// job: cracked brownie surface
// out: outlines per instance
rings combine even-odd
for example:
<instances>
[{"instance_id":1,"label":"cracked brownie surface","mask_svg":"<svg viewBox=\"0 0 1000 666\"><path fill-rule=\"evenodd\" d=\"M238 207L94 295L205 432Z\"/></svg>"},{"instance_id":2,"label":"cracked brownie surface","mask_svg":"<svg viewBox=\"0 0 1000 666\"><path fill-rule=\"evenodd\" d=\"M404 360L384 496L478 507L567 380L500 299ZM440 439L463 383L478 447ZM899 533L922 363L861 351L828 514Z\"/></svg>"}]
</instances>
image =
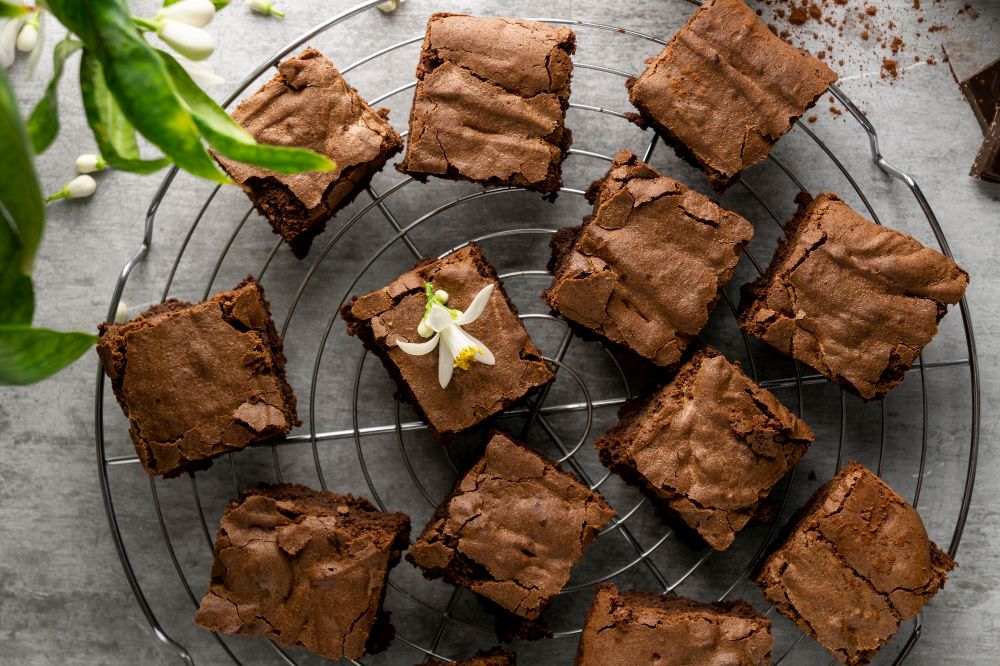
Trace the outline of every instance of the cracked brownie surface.
<instances>
[{"instance_id":1,"label":"cracked brownie surface","mask_svg":"<svg viewBox=\"0 0 1000 666\"><path fill-rule=\"evenodd\" d=\"M471 244L439 260L424 260L385 287L356 298L342 309L349 333L358 336L369 350L377 354L402 390L403 395L415 405L436 438L445 440L480 423L524 396L533 388L551 382L554 375L529 337L493 268L477 245ZM397 341L422 342L417 330L427 302L422 285L427 282L449 294L448 307L465 310L482 288L491 283L495 288L482 315L462 328L484 343L495 356L495 366L473 363L468 370L456 370L449 385L442 390L438 378L438 352L415 357L399 349Z\"/></svg>"},{"instance_id":2,"label":"cracked brownie surface","mask_svg":"<svg viewBox=\"0 0 1000 666\"><path fill-rule=\"evenodd\" d=\"M250 277L231 291L222 292L200 305L171 299L122 324L102 323L97 350L117 398L130 423L130 433L140 460L149 475L173 476L210 465L211 457L241 449L248 444L286 435L297 422L295 397L285 378L285 362L281 339L274 326L262 287Z\"/></svg>"},{"instance_id":3,"label":"cracked brownie surface","mask_svg":"<svg viewBox=\"0 0 1000 666\"><path fill-rule=\"evenodd\" d=\"M674 595L632 591L620 592L616 585L599 585L584 626L574 666L635 666L641 664L668 664L672 666L764 666L771 664L770 653L772 646L771 623L744 601L705 604Z\"/></svg>"},{"instance_id":4,"label":"cracked brownie surface","mask_svg":"<svg viewBox=\"0 0 1000 666\"><path fill-rule=\"evenodd\" d=\"M397 564L409 538L409 518L401 513L382 514L366 499L314 491L302 485L288 484L247 489L226 507L216 540L210 586L199 607L195 623L213 631L268 637L286 646L301 646L330 659L344 657L355 659L386 648L394 632L381 608L388 571Z\"/></svg>"},{"instance_id":5,"label":"cracked brownie surface","mask_svg":"<svg viewBox=\"0 0 1000 666\"><path fill-rule=\"evenodd\" d=\"M607 175L590 186L586 196L595 209L581 227L561 229L552 240L553 255L549 267L555 279L543 296L555 312L661 366L675 366L684 351L706 324L723 288L732 276L742 249L752 238L753 228L749 222L675 180L661 175L628 151L618 152Z\"/></svg>"},{"instance_id":6,"label":"cracked brownie surface","mask_svg":"<svg viewBox=\"0 0 1000 666\"><path fill-rule=\"evenodd\" d=\"M785 236L764 276L744 288L740 311L740 327L778 349L807 364L832 381L844 385L866 399L881 397L900 383L924 346L932 340L948 305L960 301L970 278L954 261L905 234L877 225L858 214L833 193L821 194L813 201L805 193L798 195L799 210L785 228Z\"/></svg>"},{"instance_id":7,"label":"cracked brownie surface","mask_svg":"<svg viewBox=\"0 0 1000 666\"><path fill-rule=\"evenodd\" d=\"M240 185L260 212L289 244L296 257L306 256L315 236L322 232L328 220L339 210L349 204L391 157L403 149L403 140L387 121L388 109L372 109L344 79L332 63L317 50L308 47L298 55L279 64L276 76L238 106L232 115L259 143L310 149L330 158L337 165L333 171L284 174L218 157L219 161L236 183Z\"/></svg>"},{"instance_id":8,"label":"cracked brownie surface","mask_svg":"<svg viewBox=\"0 0 1000 666\"><path fill-rule=\"evenodd\" d=\"M444 500L406 557L432 578L444 577L448 582L468 588L508 612L534 622L569 579L571 568L582 559L584 550L616 513L599 495L540 455L496 431L489 441L481 459L460 479L449 497Z\"/></svg>"},{"instance_id":9,"label":"cracked brownie surface","mask_svg":"<svg viewBox=\"0 0 1000 666\"><path fill-rule=\"evenodd\" d=\"M782 41L740 0L707 0L659 54L648 61L649 66L638 79L628 79L629 99L639 112L641 124L650 124L677 149L678 154L705 170L714 188L724 190L744 169L764 159L776 141L789 131L794 123L838 78L821 60Z\"/></svg>"},{"instance_id":10,"label":"cracked brownie surface","mask_svg":"<svg viewBox=\"0 0 1000 666\"><path fill-rule=\"evenodd\" d=\"M561 164L572 140L564 123L569 101L575 34L567 28L554 28L539 22L505 18L478 18L466 15L439 13L430 17L419 61L406 153L399 170L420 178L430 175L494 185L520 186L547 193L555 193L561 185Z\"/></svg>"},{"instance_id":11,"label":"cracked brownie surface","mask_svg":"<svg viewBox=\"0 0 1000 666\"><path fill-rule=\"evenodd\" d=\"M814 438L810 428L779 402L772 393L760 387L720 353L709 347L700 350L681 368L671 383L645 398L628 403L622 408L619 423L595 443L603 463L641 489L669 516L679 518L716 551L729 548L737 533L751 520L773 488L800 459Z\"/></svg>"},{"instance_id":12,"label":"cracked brownie surface","mask_svg":"<svg viewBox=\"0 0 1000 666\"><path fill-rule=\"evenodd\" d=\"M786 539L771 552L755 576L766 598L842 662L851 665L867 663L896 632L901 621L913 619L929 599L945 584L948 572L958 565L929 539L918 512L866 467L852 461L821 489L798 514Z\"/></svg>"}]
</instances>

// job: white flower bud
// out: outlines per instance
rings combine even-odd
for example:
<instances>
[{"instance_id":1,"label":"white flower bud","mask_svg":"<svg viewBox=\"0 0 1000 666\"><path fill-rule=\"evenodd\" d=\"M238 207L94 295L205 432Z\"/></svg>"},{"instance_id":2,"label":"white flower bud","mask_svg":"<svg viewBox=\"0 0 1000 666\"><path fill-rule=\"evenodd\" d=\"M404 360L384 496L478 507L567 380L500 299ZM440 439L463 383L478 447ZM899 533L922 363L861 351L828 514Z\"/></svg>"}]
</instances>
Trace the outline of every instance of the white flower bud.
<instances>
[{"instance_id":1,"label":"white flower bud","mask_svg":"<svg viewBox=\"0 0 1000 666\"><path fill-rule=\"evenodd\" d=\"M209 0L181 0L158 11L157 17L179 21L192 26L201 28L207 25L214 19L216 12L214 4Z\"/></svg>"},{"instance_id":2,"label":"white flower bud","mask_svg":"<svg viewBox=\"0 0 1000 666\"><path fill-rule=\"evenodd\" d=\"M166 19L161 22L157 32L158 36L173 49L190 60L197 61L206 59L215 51L215 41L211 34L201 28L172 19Z\"/></svg>"},{"instance_id":3,"label":"white flower bud","mask_svg":"<svg viewBox=\"0 0 1000 666\"><path fill-rule=\"evenodd\" d=\"M69 197L76 199L90 197L96 190L97 184L94 178L88 175L80 175L72 180L65 186Z\"/></svg>"},{"instance_id":4,"label":"white flower bud","mask_svg":"<svg viewBox=\"0 0 1000 666\"><path fill-rule=\"evenodd\" d=\"M273 5L272 0L248 0L248 5L251 10L258 13L268 15L272 15L280 17L284 17L285 15L283 11Z\"/></svg>"},{"instance_id":5,"label":"white flower bud","mask_svg":"<svg viewBox=\"0 0 1000 666\"><path fill-rule=\"evenodd\" d=\"M5 69L10 67L14 63L16 56L16 52L15 47L22 21L19 19L6 19L0 18L0 67Z\"/></svg>"},{"instance_id":6,"label":"white flower bud","mask_svg":"<svg viewBox=\"0 0 1000 666\"><path fill-rule=\"evenodd\" d=\"M442 304L446 304L449 298L449 294L443 290L437 290L434 295L439 299Z\"/></svg>"},{"instance_id":7,"label":"white flower bud","mask_svg":"<svg viewBox=\"0 0 1000 666\"><path fill-rule=\"evenodd\" d=\"M389 13L395 11L399 5L405 2L407 0L388 0L382 3L377 6L379 10L385 13Z\"/></svg>"},{"instance_id":8,"label":"white flower bud","mask_svg":"<svg viewBox=\"0 0 1000 666\"><path fill-rule=\"evenodd\" d=\"M431 337L434 333L433 329L425 319L422 319L418 325L417 331L419 335L426 338Z\"/></svg>"},{"instance_id":9,"label":"white flower bud","mask_svg":"<svg viewBox=\"0 0 1000 666\"><path fill-rule=\"evenodd\" d=\"M114 323L118 324L122 323L126 321L128 317L128 307L123 301L119 301L114 318Z\"/></svg>"},{"instance_id":10,"label":"white flower bud","mask_svg":"<svg viewBox=\"0 0 1000 666\"><path fill-rule=\"evenodd\" d=\"M37 26L28 21L21 29L18 34L16 41L16 47L19 52L30 52L34 50L38 43L39 33Z\"/></svg>"},{"instance_id":11,"label":"white flower bud","mask_svg":"<svg viewBox=\"0 0 1000 666\"><path fill-rule=\"evenodd\" d=\"M75 167L80 174L87 174L102 170L106 168L107 164L100 155L92 154L80 154L75 162Z\"/></svg>"},{"instance_id":12,"label":"white flower bud","mask_svg":"<svg viewBox=\"0 0 1000 666\"><path fill-rule=\"evenodd\" d=\"M75 178L65 185L61 190L54 194L49 196L45 201L50 202L65 198L76 199L90 197L96 190L97 184L93 177L89 175L80 175Z\"/></svg>"}]
</instances>

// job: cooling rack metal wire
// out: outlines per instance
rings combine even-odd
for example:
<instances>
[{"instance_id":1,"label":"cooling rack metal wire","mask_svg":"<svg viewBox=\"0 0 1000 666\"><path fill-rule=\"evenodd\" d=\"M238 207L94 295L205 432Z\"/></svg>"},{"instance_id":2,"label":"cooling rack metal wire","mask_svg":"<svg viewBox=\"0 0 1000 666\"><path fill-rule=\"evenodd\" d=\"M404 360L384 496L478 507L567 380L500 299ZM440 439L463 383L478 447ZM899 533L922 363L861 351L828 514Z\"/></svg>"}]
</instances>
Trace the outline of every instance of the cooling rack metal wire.
<instances>
[{"instance_id":1,"label":"cooling rack metal wire","mask_svg":"<svg viewBox=\"0 0 1000 666\"><path fill-rule=\"evenodd\" d=\"M320 456L321 444L352 441L372 499L381 509L386 507L371 475L363 442L367 437L394 434L408 477L431 507L437 501L424 485L408 455L402 434L426 429L422 422L403 421L400 405L396 404L395 423L361 427L358 416L359 395L367 352L362 355L352 382L353 416L351 427L320 432L316 417L317 388L322 358L340 310L370 267L396 243L402 243L416 259L424 256L409 233L450 209L484 197L503 197L520 190L513 188L484 189L442 204L404 225L388 207L393 196L415 181L407 176L380 193L369 187L369 202L329 237L300 282L280 329L283 336L318 267L334 254L343 235L368 214L383 216L393 235L376 249L343 292L338 307L332 310L316 354L308 397L307 432L264 445L272 450L275 476L281 482L278 447L309 446L321 488L328 488ZM523 314L522 319L540 319L566 327L557 350L549 359L561 377L568 377L583 396L583 401L547 405L548 387L507 415L523 419L521 436L538 427L561 454L557 461L571 469L593 488L600 488L611 473L593 479L574 456L591 438L595 410L617 407L633 394L627 375L611 352L606 352L621 382L621 397L593 399L582 375L563 361L573 338L564 322L548 314ZM918 505L928 457L929 421L928 370L959 365L968 369L970 398L968 459L964 484L948 552L955 555L966 523L974 483L979 439L980 407L979 370L969 308L964 297L959 306L968 357L951 361L926 362L921 354L911 373L919 374L922 418L918 473L912 503ZM124 541L110 481L114 469L138 471L135 456L109 457L106 451L104 417L105 389L103 372L98 367L95 396L95 435L98 477L113 541L128 583L154 635L188 664L196 663L188 648L166 633L140 583ZM598 537L623 539L634 555L594 579L570 584L562 594L585 590L640 565L646 568L663 591L675 590L713 554L707 549L688 568L670 576L649 557L672 535L668 529L652 543L641 543L627 524L643 503L643 499L621 513ZM875 128L844 92L835 86L830 91L868 137L872 159L887 174L906 185L922 211L942 253L952 255L936 216L913 177L887 161L881 152ZM489 634L493 628L453 616L458 589L443 609L418 598L390 577L391 588L439 619L434 638L424 645L397 634L397 640L420 654L446 658L436 652L447 626ZM382 0L369 0L324 21L285 46L256 68L222 104L226 107L284 57L322 33L378 5ZM178 172L174 167L167 174L148 208L142 243L120 272L106 316L112 321L131 273L147 257L157 213ZM154 510L169 556L184 590L194 607L199 602L180 562L164 518L156 480L148 479ZM873 220L880 223L878 215L854 175L814 131L800 121L796 128L805 133L845 178ZM630 29L570 19L539 18L550 24L615 33L625 38L665 45L662 39ZM821 376L805 372L796 362L794 377L760 381L765 388L795 388L799 413L805 404L804 387L825 381ZM220 190L217 185L205 199L180 245L161 295L166 299L191 238ZM538 238L546 242L554 230L539 228L512 228L472 238L463 243ZM775 520L730 586L718 598L725 599L743 582L777 531ZM582 420L582 436L567 443L549 420L559 414L577 414ZM251 207L237 224L217 260L204 291L205 299L211 294L215 278L240 231L253 212ZM422 40L422 33L372 53L340 70L345 74L364 64ZM197 476L191 475L189 485L200 516L200 529L210 549L213 530L205 518ZM891 663L902 664L921 635L922 622L919 615ZM847 425L847 399L841 389L837 468L843 463ZM885 399L880 404L882 423L877 470L881 475L886 454L888 416ZM780 229L782 220L750 182L737 182L761 206ZM514 271L500 275L504 281L549 279L546 269ZM574 62L576 70L590 70L625 78L632 74L597 64ZM623 113L572 101L571 108L624 120ZM768 159L801 191L807 190L795 173L773 154ZM758 363L746 334L741 332L752 378L758 380ZM776 665L790 658L804 637L802 633L774 658ZM373 105L415 87L414 81L369 100ZM271 641L270 646L279 662L291 665L297 663L287 651ZM277 240L255 275L262 278L282 244ZM570 150L577 158L610 162L611 157L580 149ZM216 642L235 664L241 663L223 637L215 635ZM659 143L655 134L647 145L642 159L648 160ZM782 514L795 476L785 485L778 514ZM560 195L579 198L583 190L563 187ZM748 250L744 254L758 274L764 269ZM724 292L725 307L735 316L737 304ZM571 637L581 630L556 631L555 639ZM234 492L241 488L231 456Z\"/></svg>"}]
</instances>

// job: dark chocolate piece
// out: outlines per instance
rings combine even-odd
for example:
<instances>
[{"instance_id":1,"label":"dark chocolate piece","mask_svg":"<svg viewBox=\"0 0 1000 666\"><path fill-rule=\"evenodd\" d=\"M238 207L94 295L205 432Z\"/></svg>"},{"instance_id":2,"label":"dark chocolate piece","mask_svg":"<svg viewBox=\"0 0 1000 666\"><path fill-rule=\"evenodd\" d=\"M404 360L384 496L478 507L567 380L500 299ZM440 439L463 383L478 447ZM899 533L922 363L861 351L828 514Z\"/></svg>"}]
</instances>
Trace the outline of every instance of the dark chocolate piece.
<instances>
[{"instance_id":1,"label":"dark chocolate piece","mask_svg":"<svg viewBox=\"0 0 1000 666\"><path fill-rule=\"evenodd\" d=\"M866 399L881 397L900 383L924 346L931 341L946 310L962 298L970 276L951 259L908 236L865 219L834 194L820 194L814 201L802 192L796 216L785 225L785 236L764 276L744 287L739 326Z\"/></svg>"},{"instance_id":2,"label":"dark chocolate piece","mask_svg":"<svg viewBox=\"0 0 1000 666\"><path fill-rule=\"evenodd\" d=\"M285 362L281 339L274 326L262 287L249 277L232 291L222 292L203 303L193 304L171 299L122 324L102 323L97 350L116 396L130 423L130 433L140 460L149 475L173 476L210 466L212 458L254 443L286 435L297 422L295 397L285 378Z\"/></svg>"},{"instance_id":3,"label":"dark chocolate piece","mask_svg":"<svg viewBox=\"0 0 1000 666\"><path fill-rule=\"evenodd\" d=\"M944 48L951 73L971 108L985 135L997 114L997 109L1000 104L1000 58L985 64L978 50L970 50L968 44L952 42L945 44Z\"/></svg>"},{"instance_id":4,"label":"dark chocolate piece","mask_svg":"<svg viewBox=\"0 0 1000 666\"><path fill-rule=\"evenodd\" d=\"M737 178L742 170L764 159L778 140L791 129L792 125L826 90L838 77L822 61L781 41L741 0L706 0L660 54L648 61L649 66L638 79L628 79L629 99L638 110L643 124L651 125L677 150L678 154L705 170L713 187L721 192Z\"/></svg>"},{"instance_id":5,"label":"dark chocolate piece","mask_svg":"<svg viewBox=\"0 0 1000 666\"><path fill-rule=\"evenodd\" d=\"M406 557L430 578L444 577L448 582L470 589L504 611L534 623L551 600L569 580L571 568L581 560L585 549L615 514L602 497L548 460L501 432L494 432L480 460L458 481L450 495L441 504Z\"/></svg>"},{"instance_id":6,"label":"dark chocolate piece","mask_svg":"<svg viewBox=\"0 0 1000 666\"><path fill-rule=\"evenodd\" d=\"M402 395L416 407L436 438L445 440L480 423L523 397L532 389L553 381L554 375L529 337L494 270L478 247L471 244L439 260L424 260L384 288L354 299L342 309L349 333L358 336L369 350L377 354L399 386ZM489 366L474 361L467 370L456 369L448 386L442 390L438 380L438 350L420 357L407 354L398 347L397 341L423 342L416 330L427 304L423 285L428 282L449 294L448 307L465 310L482 287L492 283L496 285L485 311L477 320L463 327L470 334L483 342L495 357L495 365Z\"/></svg>"},{"instance_id":7,"label":"dark chocolate piece","mask_svg":"<svg viewBox=\"0 0 1000 666\"><path fill-rule=\"evenodd\" d=\"M574 666L637 666L641 665L686 666L769 666L771 662L772 635L770 621L743 600L707 604L674 595L632 591L620 592L615 585L600 585L584 626Z\"/></svg>"},{"instance_id":8,"label":"dark chocolate piece","mask_svg":"<svg viewBox=\"0 0 1000 666\"><path fill-rule=\"evenodd\" d=\"M1000 105L998 110L978 152L970 172L971 176L989 182L1000 183Z\"/></svg>"},{"instance_id":9,"label":"dark chocolate piece","mask_svg":"<svg viewBox=\"0 0 1000 666\"><path fill-rule=\"evenodd\" d=\"M388 571L399 562L401 552L408 546L410 519L402 513L383 514L365 499L314 491L302 485L288 484L248 489L226 507L216 539L210 586L199 607L195 624L221 633L265 636L287 646L301 646L329 659L359 659L365 654L385 650L394 633L382 608Z\"/></svg>"},{"instance_id":10,"label":"dark chocolate piece","mask_svg":"<svg viewBox=\"0 0 1000 666\"><path fill-rule=\"evenodd\" d=\"M618 152L608 173L589 187L587 197L595 209L580 227L561 230L552 241L553 256L549 265L555 279L543 296L555 312L587 329L662 366L676 366L683 352L707 323L709 316L738 262L741 251L754 234L750 222L676 181L661 175L629 151Z\"/></svg>"},{"instance_id":11,"label":"dark chocolate piece","mask_svg":"<svg viewBox=\"0 0 1000 666\"><path fill-rule=\"evenodd\" d=\"M814 438L812 431L769 392L756 384L714 348L703 348L682 367L671 383L645 398L628 403L621 410L619 423L595 443L603 463L643 490L662 511L684 523L715 550L728 549L737 534L756 514L773 488L800 459Z\"/></svg>"},{"instance_id":12,"label":"dark chocolate piece","mask_svg":"<svg viewBox=\"0 0 1000 666\"><path fill-rule=\"evenodd\" d=\"M896 632L901 621L913 619L929 599L945 584L948 572L958 565L929 539L918 512L873 473L856 462L851 462L816 493L793 521L789 535L770 553L755 577L768 601L847 665L866 664Z\"/></svg>"},{"instance_id":13,"label":"dark chocolate piece","mask_svg":"<svg viewBox=\"0 0 1000 666\"><path fill-rule=\"evenodd\" d=\"M333 64L317 50L308 47L302 53L281 63L274 78L239 105L232 115L260 143L311 149L330 158L337 165L333 171L292 174L281 174L219 157L219 161L236 183L243 188L259 212L267 218L275 231L287 241L296 257L301 258L307 254L315 236L323 231L328 220L353 201L391 157L403 149L403 140L387 121L388 109L372 109L343 78Z\"/></svg>"},{"instance_id":14,"label":"dark chocolate piece","mask_svg":"<svg viewBox=\"0 0 1000 666\"><path fill-rule=\"evenodd\" d=\"M571 135L564 125L569 99L575 36L569 28L555 28L539 22L505 18L478 18L466 15L439 13L430 17L418 67L406 154L399 170L424 180L429 175L499 186L518 186L547 193L556 193L561 185L561 164L571 144Z\"/></svg>"}]
</instances>

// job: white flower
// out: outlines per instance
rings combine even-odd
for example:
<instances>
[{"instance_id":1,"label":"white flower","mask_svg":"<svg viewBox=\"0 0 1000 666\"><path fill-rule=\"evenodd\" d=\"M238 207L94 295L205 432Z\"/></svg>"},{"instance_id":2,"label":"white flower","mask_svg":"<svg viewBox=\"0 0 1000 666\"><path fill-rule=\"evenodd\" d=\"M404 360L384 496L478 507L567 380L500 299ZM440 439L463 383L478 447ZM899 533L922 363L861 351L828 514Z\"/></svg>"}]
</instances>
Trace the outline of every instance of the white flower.
<instances>
[{"instance_id":1,"label":"white flower","mask_svg":"<svg viewBox=\"0 0 1000 666\"><path fill-rule=\"evenodd\" d=\"M209 0L182 0L161 9L157 14L157 18L175 20L199 28L206 26L214 19L216 12L214 4Z\"/></svg>"},{"instance_id":2,"label":"white flower","mask_svg":"<svg viewBox=\"0 0 1000 666\"><path fill-rule=\"evenodd\" d=\"M15 50L17 40L23 19L19 18L12 19L0 19L0 67L5 69L10 67L14 62L16 54Z\"/></svg>"},{"instance_id":3,"label":"white flower","mask_svg":"<svg viewBox=\"0 0 1000 666\"><path fill-rule=\"evenodd\" d=\"M200 61L208 58L215 51L215 41L211 34L201 28L173 19L164 19L158 24L157 35L174 50L192 61Z\"/></svg>"},{"instance_id":4,"label":"white flower","mask_svg":"<svg viewBox=\"0 0 1000 666\"><path fill-rule=\"evenodd\" d=\"M128 318L128 307L123 301L119 301L114 318L114 323L119 324L125 322Z\"/></svg>"},{"instance_id":5,"label":"white flower","mask_svg":"<svg viewBox=\"0 0 1000 666\"><path fill-rule=\"evenodd\" d=\"M283 11L276 7L271 0L248 0L247 4L252 11L262 14L269 15L273 15L279 17L284 17L285 15Z\"/></svg>"},{"instance_id":6,"label":"white flower","mask_svg":"<svg viewBox=\"0 0 1000 666\"><path fill-rule=\"evenodd\" d=\"M205 62L196 62L176 54L175 59L188 74L197 85L202 88L219 85L225 83L225 79L218 75L209 63Z\"/></svg>"},{"instance_id":7,"label":"white flower","mask_svg":"<svg viewBox=\"0 0 1000 666\"><path fill-rule=\"evenodd\" d=\"M76 199L90 197L96 190L97 184L93 177L86 175L79 175L68 183L58 192L48 197L46 201L50 202L65 198Z\"/></svg>"},{"instance_id":8,"label":"white flower","mask_svg":"<svg viewBox=\"0 0 1000 666\"><path fill-rule=\"evenodd\" d=\"M392 12L397 9L398 5L403 3L407 0L388 0L382 3L377 6L379 10L383 12L388 13Z\"/></svg>"},{"instance_id":9,"label":"white flower","mask_svg":"<svg viewBox=\"0 0 1000 666\"><path fill-rule=\"evenodd\" d=\"M75 167L80 174L88 174L105 169L107 165L103 158L99 155L93 154L80 154L75 161Z\"/></svg>"},{"instance_id":10,"label":"white flower","mask_svg":"<svg viewBox=\"0 0 1000 666\"><path fill-rule=\"evenodd\" d=\"M33 22L29 21L19 30L16 40L16 47L18 51L26 53L33 51L37 45L39 40L39 33L38 28Z\"/></svg>"},{"instance_id":11,"label":"white flower","mask_svg":"<svg viewBox=\"0 0 1000 666\"><path fill-rule=\"evenodd\" d=\"M483 343L463 330L462 326L472 323L483 313L493 290L492 284L486 286L477 294L465 312L445 307L443 303L448 299L445 292L433 292L430 284L425 284L428 306L418 328L420 335L431 339L421 343L412 343L400 340L396 342L401 350L410 355L424 355L439 347L438 379L441 387L446 388L450 382L455 367L468 371L471 361L477 361L486 365L495 365L495 357Z\"/></svg>"}]
</instances>

